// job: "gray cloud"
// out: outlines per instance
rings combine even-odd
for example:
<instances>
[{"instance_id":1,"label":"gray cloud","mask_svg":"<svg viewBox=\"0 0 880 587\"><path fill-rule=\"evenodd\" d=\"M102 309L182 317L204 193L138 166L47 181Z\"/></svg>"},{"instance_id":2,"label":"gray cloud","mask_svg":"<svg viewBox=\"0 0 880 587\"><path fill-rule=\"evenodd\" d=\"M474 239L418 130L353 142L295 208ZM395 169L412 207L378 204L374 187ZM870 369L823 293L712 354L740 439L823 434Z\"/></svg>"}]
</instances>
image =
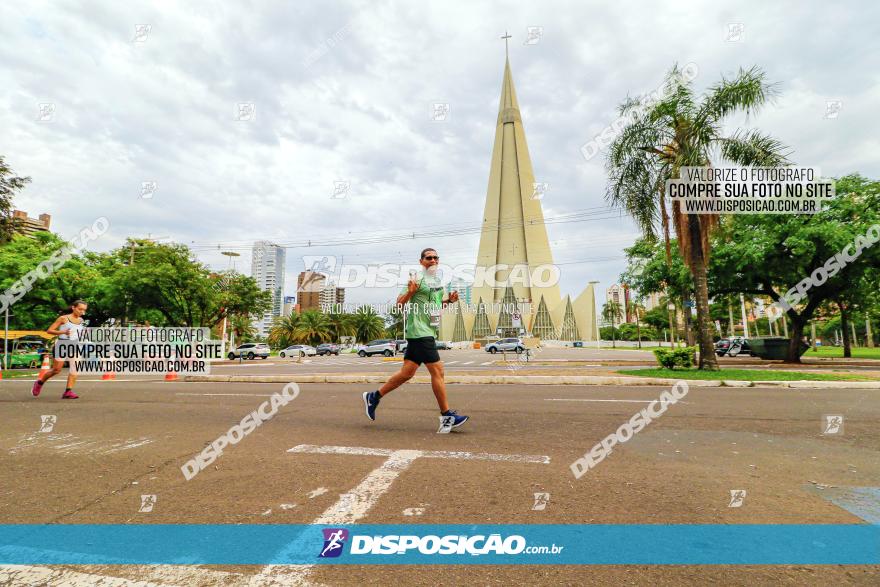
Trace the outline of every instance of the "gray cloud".
<instances>
[{"instance_id":1,"label":"gray cloud","mask_svg":"<svg viewBox=\"0 0 880 587\"><path fill-rule=\"evenodd\" d=\"M477 226L482 217L503 66L503 30L511 32L510 57L536 178L551 184L544 201L545 215L553 216L602 205L606 179L601 156L585 162L578 148L614 119L616 106L627 96L652 91L673 62L699 64L698 88L704 88L741 66L760 65L780 86L780 100L753 119L731 122L759 126L793 147L795 160L835 176L855 171L880 177L880 153L875 112L880 96L875 60L880 44L870 25L877 22L880 10L872 4L835 6L813 2L762 3L749 0L732 8L701 3L546 3L531 6L510 2L481 5L461 2L432 5L402 3L188 3L184 5L97 2L56 5L5 3L0 9L0 126L0 149L14 169L35 179L15 203L32 214L50 212L57 231L69 236L101 214L111 218L112 230L95 248L117 246L125 236L166 236L193 246L204 263L226 267L219 249L240 248L239 268L247 268L249 243L262 238L286 242L368 234L417 232L433 225ZM590 278L610 285L623 269L622 249L638 235L631 221L623 216L610 220L548 225L556 260L563 264L563 290L576 295ZM292 292L302 254L344 254L350 261L410 261L427 244L439 248L447 262L472 262L479 237L471 234L370 245L289 250L287 284ZM448 101L451 113L447 122L430 121L431 104ZM236 104L251 101L257 110L253 121L235 121ZM53 123L36 122L38 102L57 105ZM351 181L351 194L341 201L330 198L335 180ZM141 182L155 180L160 187L151 201L138 198ZM543 26L544 36L536 45L524 45L527 26ZM379 301L393 292L350 292L354 301ZM742 42L725 41L728 23L743 23ZM132 43L136 23L153 27L143 43ZM842 101L837 119L824 119L827 100Z\"/></svg>"}]
</instances>

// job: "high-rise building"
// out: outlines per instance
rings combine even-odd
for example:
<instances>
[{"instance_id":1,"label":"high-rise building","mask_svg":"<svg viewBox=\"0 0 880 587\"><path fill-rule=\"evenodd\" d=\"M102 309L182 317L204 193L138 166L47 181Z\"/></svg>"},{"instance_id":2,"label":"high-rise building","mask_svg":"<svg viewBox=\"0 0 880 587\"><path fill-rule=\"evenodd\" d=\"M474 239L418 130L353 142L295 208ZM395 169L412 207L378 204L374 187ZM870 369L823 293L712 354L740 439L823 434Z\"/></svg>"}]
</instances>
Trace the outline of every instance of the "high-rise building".
<instances>
[{"instance_id":1,"label":"high-rise building","mask_svg":"<svg viewBox=\"0 0 880 587\"><path fill-rule=\"evenodd\" d=\"M297 295L298 301L297 306L299 312L310 310L320 310L321 298L321 293L324 289L327 280L327 276L321 273L308 270L299 273L297 281Z\"/></svg>"},{"instance_id":2,"label":"high-rise building","mask_svg":"<svg viewBox=\"0 0 880 587\"><path fill-rule=\"evenodd\" d=\"M472 296L472 285L461 278L453 278L446 288L447 295L453 291L457 291L459 295L459 299L466 304L471 304Z\"/></svg>"},{"instance_id":3,"label":"high-rise building","mask_svg":"<svg viewBox=\"0 0 880 587\"><path fill-rule=\"evenodd\" d=\"M329 278L319 295L319 303L321 310L327 312L332 311L341 311L344 302L345 292L344 288L340 288L336 287L336 282Z\"/></svg>"},{"instance_id":4,"label":"high-rise building","mask_svg":"<svg viewBox=\"0 0 880 587\"><path fill-rule=\"evenodd\" d=\"M49 231L51 216L45 213L39 215L38 219L30 218L25 211L19 210L14 210L12 214L16 232L26 236L30 236L37 232L44 232Z\"/></svg>"},{"instance_id":5,"label":"high-rise building","mask_svg":"<svg viewBox=\"0 0 880 587\"><path fill-rule=\"evenodd\" d=\"M630 310L629 306L630 298L630 293L629 289L626 285L614 284L606 290L606 302L617 304L619 309L618 315L613 319L616 325L626 322L630 322Z\"/></svg>"},{"instance_id":6,"label":"high-rise building","mask_svg":"<svg viewBox=\"0 0 880 587\"><path fill-rule=\"evenodd\" d=\"M522 280L522 275L545 275L548 268L553 268L553 259L540 201L547 184L537 182L533 171L521 114L509 64L506 59L499 103L476 268L483 273L494 266L497 270L486 279L475 280L471 295L471 304L449 304L441 315L440 340L462 341L493 336L515 336L524 330L544 340L584 341L595 340L598 334L593 286L588 284L577 297L561 296L558 279L553 278L543 281Z\"/></svg>"},{"instance_id":7,"label":"high-rise building","mask_svg":"<svg viewBox=\"0 0 880 587\"><path fill-rule=\"evenodd\" d=\"M663 298L664 294L659 292L654 292L643 297L643 304L646 311L649 311L657 307L661 306L662 296Z\"/></svg>"},{"instance_id":8,"label":"high-rise building","mask_svg":"<svg viewBox=\"0 0 880 587\"><path fill-rule=\"evenodd\" d=\"M255 328L260 336L266 337L275 319L283 315L283 294L285 277L286 255L286 249L268 241L258 241L253 244L252 255L251 275L256 281L260 290L272 292L272 306L255 324Z\"/></svg>"}]
</instances>

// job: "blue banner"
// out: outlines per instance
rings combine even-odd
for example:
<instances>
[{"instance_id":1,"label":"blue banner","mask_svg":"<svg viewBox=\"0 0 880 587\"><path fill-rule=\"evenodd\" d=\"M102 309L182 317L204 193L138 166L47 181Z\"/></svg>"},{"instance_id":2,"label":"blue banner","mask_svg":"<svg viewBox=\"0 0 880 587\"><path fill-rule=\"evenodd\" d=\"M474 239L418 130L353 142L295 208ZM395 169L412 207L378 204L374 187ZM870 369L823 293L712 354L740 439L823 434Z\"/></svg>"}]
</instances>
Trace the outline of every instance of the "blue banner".
<instances>
[{"instance_id":1,"label":"blue banner","mask_svg":"<svg viewBox=\"0 0 880 587\"><path fill-rule=\"evenodd\" d=\"M231 565L260 564L560 564L571 565L618 564L670 565L675 564L773 565L788 564L880 564L880 526L874 525L385 525L318 526L314 525L0 525L0 564L214 564Z\"/></svg>"}]
</instances>

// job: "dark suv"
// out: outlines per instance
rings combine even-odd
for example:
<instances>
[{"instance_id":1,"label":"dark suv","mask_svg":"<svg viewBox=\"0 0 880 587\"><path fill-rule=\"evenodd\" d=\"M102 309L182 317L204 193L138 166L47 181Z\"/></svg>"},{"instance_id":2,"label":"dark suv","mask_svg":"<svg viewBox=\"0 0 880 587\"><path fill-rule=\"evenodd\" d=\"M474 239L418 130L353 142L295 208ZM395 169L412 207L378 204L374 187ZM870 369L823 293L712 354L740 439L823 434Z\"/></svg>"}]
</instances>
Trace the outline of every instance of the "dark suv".
<instances>
[{"instance_id":1,"label":"dark suv","mask_svg":"<svg viewBox=\"0 0 880 587\"><path fill-rule=\"evenodd\" d=\"M741 355L748 356L753 356L751 350L748 340L742 337L736 336L738 337L726 338L721 339L715 343L715 352L719 357L724 355L733 356ZM740 347L738 351L734 348L734 354L730 354L731 349L731 345Z\"/></svg>"},{"instance_id":2,"label":"dark suv","mask_svg":"<svg viewBox=\"0 0 880 587\"><path fill-rule=\"evenodd\" d=\"M329 355L333 354L338 356L340 353L340 348L338 345L331 343L324 343L316 346L317 355L321 356L325 355Z\"/></svg>"}]
</instances>

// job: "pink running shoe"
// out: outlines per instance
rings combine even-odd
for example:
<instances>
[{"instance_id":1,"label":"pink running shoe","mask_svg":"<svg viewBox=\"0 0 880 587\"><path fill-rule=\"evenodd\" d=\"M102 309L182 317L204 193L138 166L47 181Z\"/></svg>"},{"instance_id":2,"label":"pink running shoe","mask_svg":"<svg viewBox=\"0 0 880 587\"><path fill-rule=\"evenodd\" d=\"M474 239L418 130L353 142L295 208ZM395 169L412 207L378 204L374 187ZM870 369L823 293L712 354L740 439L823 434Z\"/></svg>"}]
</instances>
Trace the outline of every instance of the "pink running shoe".
<instances>
[{"instance_id":1,"label":"pink running shoe","mask_svg":"<svg viewBox=\"0 0 880 587\"><path fill-rule=\"evenodd\" d=\"M62 394L62 399L77 399L80 397L76 394L71 390L67 390Z\"/></svg>"},{"instance_id":2,"label":"pink running shoe","mask_svg":"<svg viewBox=\"0 0 880 587\"><path fill-rule=\"evenodd\" d=\"M38 397L41 392L43 384L38 378L33 385L32 388L32 394L34 397Z\"/></svg>"}]
</instances>

